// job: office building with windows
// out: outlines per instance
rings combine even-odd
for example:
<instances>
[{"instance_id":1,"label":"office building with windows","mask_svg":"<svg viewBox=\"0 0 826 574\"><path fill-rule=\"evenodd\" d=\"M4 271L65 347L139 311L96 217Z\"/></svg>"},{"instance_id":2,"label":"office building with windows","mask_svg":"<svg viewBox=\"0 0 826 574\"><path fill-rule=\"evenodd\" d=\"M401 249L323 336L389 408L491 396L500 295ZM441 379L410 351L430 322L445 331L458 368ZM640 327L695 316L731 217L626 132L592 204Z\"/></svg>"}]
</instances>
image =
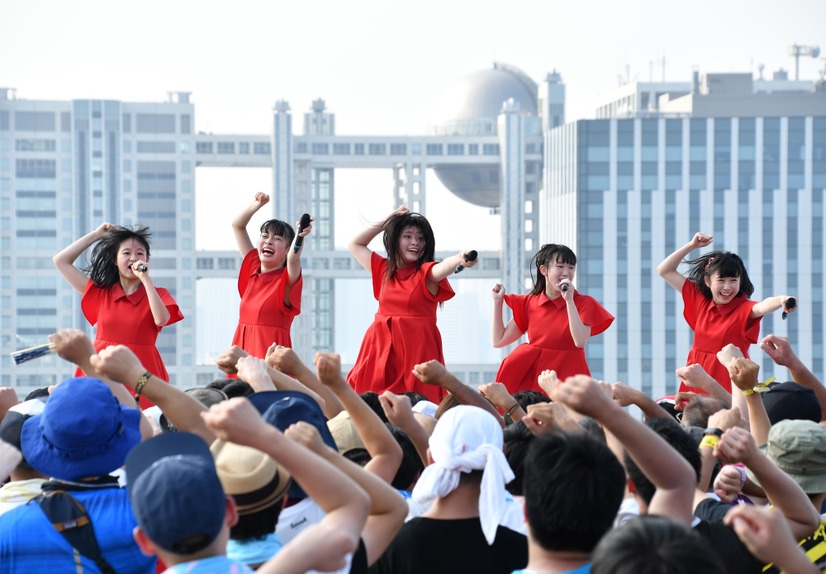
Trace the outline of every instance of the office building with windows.
<instances>
[{"instance_id":1,"label":"office building with windows","mask_svg":"<svg viewBox=\"0 0 826 574\"><path fill-rule=\"evenodd\" d=\"M822 82L790 81L781 73L771 80L753 79L751 74L697 74L686 83L632 83L607 96L592 120L580 120L546 132L545 174L540 202L540 241L561 241L574 247L579 257L578 287L601 301L617 318L611 329L588 343L589 365L607 380L622 380L653 395L672 394L676 380L673 369L684 365L693 336L683 317L681 296L656 274L656 265L700 230L715 236L711 249L733 251L742 257L755 288L754 300L781 293L798 296L799 311L782 322L779 311L763 318L760 336L771 333L788 337L799 356L822 380L824 375L824 189L826 185L826 87ZM786 381L789 375L754 345L750 354L761 366L761 380L773 376Z\"/></svg>"}]
</instances>

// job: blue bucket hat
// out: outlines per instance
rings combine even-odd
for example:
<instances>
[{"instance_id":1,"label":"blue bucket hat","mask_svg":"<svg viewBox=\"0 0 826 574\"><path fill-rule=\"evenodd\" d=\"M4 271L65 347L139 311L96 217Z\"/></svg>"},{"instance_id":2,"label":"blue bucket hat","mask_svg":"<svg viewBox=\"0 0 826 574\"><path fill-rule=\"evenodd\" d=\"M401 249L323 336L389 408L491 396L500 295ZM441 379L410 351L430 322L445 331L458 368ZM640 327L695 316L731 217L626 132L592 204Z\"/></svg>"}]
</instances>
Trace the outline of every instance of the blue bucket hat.
<instances>
[{"instance_id":1,"label":"blue bucket hat","mask_svg":"<svg viewBox=\"0 0 826 574\"><path fill-rule=\"evenodd\" d=\"M302 421L309 423L318 429L325 444L338 451L335 441L327 425L327 420L318 404L306 394L298 391L264 391L251 394L247 397L261 414L264 420L276 427L283 432L293 424ZM303 499L307 496L294 479L288 491L290 498Z\"/></svg>"},{"instance_id":2,"label":"blue bucket hat","mask_svg":"<svg viewBox=\"0 0 826 574\"><path fill-rule=\"evenodd\" d=\"M122 406L102 381L94 378L83 377L66 379L53 390L41 414L30 417L23 425L21 435L23 453L30 466L42 474L59 479L72 480L106 475L122 466L130 450L141 441L139 409Z\"/></svg>"},{"instance_id":3,"label":"blue bucket hat","mask_svg":"<svg viewBox=\"0 0 826 574\"><path fill-rule=\"evenodd\" d=\"M205 548L215 540L224 524L226 515L226 499L209 446L200 436L186 432L163 433L132 449L126 461L127 486L134 515L141 528L152 542L168 551L188 556Z\"/></svg>"}]
</instances>

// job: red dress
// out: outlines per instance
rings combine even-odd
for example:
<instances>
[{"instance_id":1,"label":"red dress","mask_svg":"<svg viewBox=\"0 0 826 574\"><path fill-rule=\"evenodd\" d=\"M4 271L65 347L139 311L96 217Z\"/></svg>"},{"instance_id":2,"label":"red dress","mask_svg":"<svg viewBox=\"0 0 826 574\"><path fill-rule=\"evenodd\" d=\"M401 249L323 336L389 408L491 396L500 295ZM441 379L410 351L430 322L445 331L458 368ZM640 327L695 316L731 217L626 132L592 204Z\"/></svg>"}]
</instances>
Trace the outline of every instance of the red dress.
<instances>
[{"instance_id":1,"label":"red dress","mask_svg":"<svg viewBox=\"0 0 826 574\"><path fill-rule=\"evenodd\" d=\"M521 331L528 334L529 342L521 344L504 359L497 374L496 381L504 383L511 394L521 391L534 390L542 392L537 380L543 370L554 369L561 381L572 375L583 374L590 375L584 349L577 347L570 332L566 304L562 296L551 300L543 293L538 295L505 295L505 302L512 309L514 321ZM603 333L611 324L615 318L593 298L574 291L574 302L583 323L591 328L591 336Z\"/></svg>"},{"instance_id":2,"label":"red dress","mask_svg":"<svg viewBox=\"0 0 826 574\"><path fill-rule=\"evenodd\" d=\"M437 304L451 299L455 294L446 278L440 281L438 293L434 296L427 289L426 278L435 262L424 263L418 271L415 265L409 265L397 270L391 279L385 283L387 260L373 252L371 258L371 269L374 297L380 302L374 321L366 332L354 366L348 375L348 382L359 394L370 390L381 394L385 389L397 394L409 391L419 392L437 405L445 394L441 387L422 383L411 373L414 365L434 359L444 364L441 336L436 324L436 312Z\"/></svg>"},{"instance_id":3,"label":"red dress","mask_svg":"<svg viewBox=\"0 0 826 574\"><path fill-rule=\"evenodd\" d=\"M161 379L168 381L169 376L162 359L155 345L158 335L162 328L156 325L147 298L146 290L142 284L131 294L127 295L119 283L107 288L98 287L89 279L81 300L81 307L84 315L91 325L97 325L96 336L93 345L96 351L115 345L125 345L133 351L145 369ZM183 315L174 299L165 288L156 288L157 292L170 314L168 326L183 319ZM141 408L147 408L153 404L141 396ZM78 369L75 376L82 376L82 371Z\"/></svg>"},{"instance_id":4,"label":"red dress","mask_svg":"<svg viewBox=\"0 0 826 574\"><path fill-rule=\"evenodd\" d=\"M294 318L300 311L303 277L299 276L298 280L291 288L289 295L290 306L285 305L284 298L288 285L288 275L286 267L263 273L257 250L253 249L245 256L239 273L238 288L241 298L239 320L232 342L254 357L265 358L267 349L274 343L291 348L290 329Z\"/></svg>"},{"instance_id":5,"label":"red dress","mask_svg":"<svg viewBox=\"0 0 826 574\"><path fill-rule=\"evenodd\" d=\"M697 363L731 393L731 380L727 369L718 360L716 354L726 345L730 343L739 348L745 357L749 357L748 350L750 345L757 342L762 317L750 318L751 312L756 303L742 293L730 302L723 305L716 305L712 300L706 299L693 282L686 280L681 291L684 303L684 317L689 326L694 332L694 341L688 356L687 365ZM705 391L687 386L681 382L679 391L690 391L705 394Z\"/></svg>"}]
</instances>

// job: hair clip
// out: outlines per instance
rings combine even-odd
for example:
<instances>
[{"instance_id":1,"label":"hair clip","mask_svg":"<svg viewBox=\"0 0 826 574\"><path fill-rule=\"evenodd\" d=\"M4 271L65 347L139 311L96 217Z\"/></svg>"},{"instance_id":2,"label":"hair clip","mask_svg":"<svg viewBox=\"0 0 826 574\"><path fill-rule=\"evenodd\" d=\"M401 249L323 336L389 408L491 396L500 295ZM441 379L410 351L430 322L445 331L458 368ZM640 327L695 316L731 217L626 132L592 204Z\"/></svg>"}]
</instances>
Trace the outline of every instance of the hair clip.
<instances>
[{"instance_id":1,"label":"hair clip","mask_svg":"<svg viewBox=\"0 0 826 574\"><path fill-rule=\"evenodd\" d=\"M710 257L707 262L706 267L705 265L704 271L707 271L708 269L712 264L714 260L714 257Z\"/></svg>"}]
</instances>

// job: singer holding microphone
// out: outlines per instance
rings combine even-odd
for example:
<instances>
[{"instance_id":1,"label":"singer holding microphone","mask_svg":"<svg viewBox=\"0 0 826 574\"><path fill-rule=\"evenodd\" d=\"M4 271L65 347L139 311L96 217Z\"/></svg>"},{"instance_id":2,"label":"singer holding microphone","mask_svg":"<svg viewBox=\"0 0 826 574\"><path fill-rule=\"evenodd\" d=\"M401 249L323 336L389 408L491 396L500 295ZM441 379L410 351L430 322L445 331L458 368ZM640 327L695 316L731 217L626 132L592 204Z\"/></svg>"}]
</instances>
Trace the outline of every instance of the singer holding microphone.
<instances>
[{"instance_id":1,"label":"singer holding microphone","mask_svg":"<svg viewBox=\"0 0 826 574\"><path fill-rule=\"evenodd\" d=\"M511 394L527 390L542 391L538 383L538 376L545 370L555 370L560 380L579 374L591 375L587 364L584 349L590 337L606 330L615 318L593 298L575 290L573 283L576 267L576 254L565 245L546 244L532 257L537 273L533 289L528 295L506 295L503 284L497 284L492 291L494 302L492 341L495 348L504 347L516 341L527 332L530 341L520 345L504 359L497 374L496 381L504 383ZM503 302L511 308L513 316L506 326L503 319Z\"/></svg>"},{"instance_id":2,"label":"singer holding microphone","mask_svg":"<svg viewBox=\"0 0 826 574\"><path fill-rule=\"evenodd\" d=\"M78 239L53 257L53 261L58 270L75 290L82 294L81 307L84 315L91 325L96 325L96 336L93 344L96 351L114 345L122 344L130 348L150 373L166 381L170 378L155 344L159 333L163 327L179 321L184 318L176 302L166 289L156 288L149 273L150 250L149 246L151 233L147 227L122 227L104 222L95 230ZM80 271L73 263L94 243L89 266ZM141 397L141 408L150 407L152 403ZM82 375L79 368L76 376Z\"/></svg>"},{"instance_id":3,"label":"singer holding microphone","mask_svg":"<svg viewBox=\"0 0 826 574\"><path fill-rule=\"evenodd\" d=\"M438 404L444 394L442 387L426 384L418 380L412 371L415 365L431 360L444 361L441 338L436 322L436 307L455 295L447 279L450 275L477 264L475 256L471 257L469 252L460 252L440 262L434 261L435 247L434 233L427 219L420 214L410 212L406 206L400 206L384 220L369 227L357 235L349 244L349 250L362 267L371 273L374 297L378 300L378 309L373 322L365 334L354 366L348 375L348 382L359 394L370 390L381 394L385 389L397 394L409 391L416 391ZM368 249L368 244L382 232L387 259Z\"/></svg>"},{"instance_id":4,"label":"singer holding microphone","mask_svg":"<svg viewBox=\"0 0 826 574\"><path fill-rule=\"evenodd\" d=\"M294 318L299 314L303 283L300 258L304 239L311 231L312 218L306 213L297 224L298 233L286 222L276 219L269 219L261 225L258 238L254 246L246 229L253 215L270 201L269 195L258 192L254 199L232 222L232 226L237 245L243 259L238 279L238 288L241 299L238 324L232 342L251 355L263 359L272 343L292 348L290 330Z\"/></svg>"}]
</instances>

